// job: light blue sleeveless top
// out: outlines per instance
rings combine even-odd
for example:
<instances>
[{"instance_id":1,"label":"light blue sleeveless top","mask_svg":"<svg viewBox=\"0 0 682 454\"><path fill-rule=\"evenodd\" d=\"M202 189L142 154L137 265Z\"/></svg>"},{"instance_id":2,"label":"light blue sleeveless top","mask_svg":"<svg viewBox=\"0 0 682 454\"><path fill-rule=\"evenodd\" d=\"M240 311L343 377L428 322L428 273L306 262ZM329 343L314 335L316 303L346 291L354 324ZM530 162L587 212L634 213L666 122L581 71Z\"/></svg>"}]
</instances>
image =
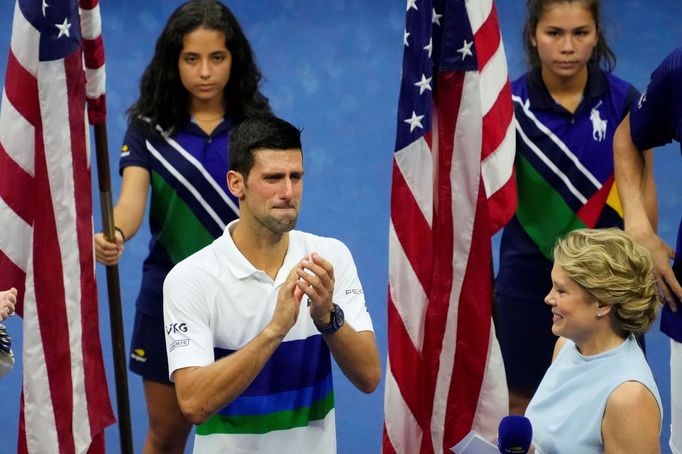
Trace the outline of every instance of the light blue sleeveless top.
<instances>
[{"instance_id":1,"label":"light blue sleeveless top","mask_svg":"<svg viewBox=\"0 0 682 454\"><path fill-rule=\"evenodd\" d=\"M598 453L605 452L601 432L602 421L608 397L618 386L627 381L637 381L646 386L655 397L662 415L663 413L659 393L650 369L634 336L630 335L623 344L609 351L593 356L585 356L579 353L574 343L568 339L547 371L525 414L531 420L533 432L533 443L538 454L569 453Z\"/></svg>"}]
</instances>

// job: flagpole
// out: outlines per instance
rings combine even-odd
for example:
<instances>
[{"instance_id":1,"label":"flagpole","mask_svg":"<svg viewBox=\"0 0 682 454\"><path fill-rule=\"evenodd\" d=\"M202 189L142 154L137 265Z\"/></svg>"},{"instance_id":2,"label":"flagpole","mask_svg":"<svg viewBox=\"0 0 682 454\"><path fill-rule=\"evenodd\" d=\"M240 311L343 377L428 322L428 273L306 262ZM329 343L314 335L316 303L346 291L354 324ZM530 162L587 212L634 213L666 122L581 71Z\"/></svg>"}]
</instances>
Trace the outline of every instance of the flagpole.
<instances>
[{"instance_id":1,"label":"flagpole","mask_svg":"<svg viewBox=\"0 0 682 454\"><path fill-rule=\"evenodd\" d=\"M121 302L119 273L117 265L106 266L107 285L109 305L110 323L114 361L120 445L123 454L133 453L132 442L130 410L128 389ZM114 240L115 234L112 198L106 121L94 125L96 154L103 230L105 237Z\"/></svg>"}]
</instances>

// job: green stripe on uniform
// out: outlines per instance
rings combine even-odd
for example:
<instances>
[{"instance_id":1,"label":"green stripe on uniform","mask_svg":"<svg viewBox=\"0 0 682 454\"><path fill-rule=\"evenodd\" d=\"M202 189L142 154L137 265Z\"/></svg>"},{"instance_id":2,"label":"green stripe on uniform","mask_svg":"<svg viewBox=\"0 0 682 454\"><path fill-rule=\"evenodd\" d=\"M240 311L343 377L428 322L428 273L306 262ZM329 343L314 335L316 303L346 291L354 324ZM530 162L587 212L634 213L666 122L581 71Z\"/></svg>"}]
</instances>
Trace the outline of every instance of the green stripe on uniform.
<instances>
[{"instance_id":1,"label":"green stripe on uniform","mask_svg":"<svg viewBox=\"0 0 682 454\"><path fill-rule=\"evenodd\" d=\"M157 172L151 171L151 181L154 194L152 198L151 215L163 228L159 235L159 240L175 264L197 251L211 243L215 239L199 220L189 206L179 197L174 189Z\"/></svg>"},{"instance_id":2,"label":"green stripe on uniform","mask_svg":"<svg viewBox=\"0 0 682 454\"><path fill-rule=\"evenodd\" d=\"M196 426L196 435L229 434L262 434L277 430L285 430L297 427L306 427L310 421L321 420L334 408L334 394L331 390L324 399L315 402L309 407L302 407L297 409L282 411L264 415L215 415L203 424Z\"/></svg>"},{"instance_id":3,"label":"green stripe on uniform","mask_svg":"<svg viewBox=\"0 0 682 454\"><path fill-rule=\"evenodd\" d=\"M558 238L573 230L586 227L584 223L577 217L575 213L566 203L560 194L543 178L523 156L517 154L516 161L518 199L517 218L526 232L536 244L540 250L549 260L553 260L552 251Z\"/></svg>"}]
</instances>

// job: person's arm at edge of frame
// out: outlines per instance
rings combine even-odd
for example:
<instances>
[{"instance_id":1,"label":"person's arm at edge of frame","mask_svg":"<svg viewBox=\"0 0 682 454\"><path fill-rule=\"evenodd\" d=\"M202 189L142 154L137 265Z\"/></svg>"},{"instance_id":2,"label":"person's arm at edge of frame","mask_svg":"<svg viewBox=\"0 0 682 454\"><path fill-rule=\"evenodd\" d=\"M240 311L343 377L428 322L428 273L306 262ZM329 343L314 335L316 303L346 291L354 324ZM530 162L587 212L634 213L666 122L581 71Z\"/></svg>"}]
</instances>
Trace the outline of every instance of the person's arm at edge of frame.
<instances>
[{"instance_id":1,"label":"person's arm at edge of frame","mask_svg":"<svg viewBox=\"0 0 682 454\"><path fill-rule=\"evenodd\" d=\"M296 274L292 270L280 290L275 311L270 322L259 335L239 350L209 365L201 367L188 367L175 370L172 375L180 408L187 419L194 424L201 424L240 395L254 380L297 320L302 294L296 287Z\"/></svg>"},{"instance_id":2,"label":"person's arm at edge of frame","mask_svg":"<svg viewBox=\"0 0 682 454\"><path fill-rule=\"evenodd\" d=\"M632 454L658 454L660 450L659 436L661 425L661 418L660 409L652 393L641 382L629 381L622 384L612 392L608 399L602 422L602 436L606 453Z\"/></svg>"},{"instance_id":3,"label":"person's arm at edge of frame","mask_svg":"<svg viewBox=\"0 0 682 454\"><path fill-rule=\"evenodd\" d=\"M8 290L0 291L0 321L2 321L13 315L15 313L17 298L17 289L13 287Z\"/></svg>"},{"instance_id":4,"label":"person's arm at edge of frame","mask_svg":"<svg viewBox=\"0 0 682 454\"><path fill-rule=\"evenodd\" d=\"M375 334L371 331L356 331L347 322L340 329L333 333L324 335L325 340L337 364L344 374L358 390L368 394L375 390L381 379L381 368ZM311 257L313 263L307 262L304 267L298 268L299 289L311 299L310 313L313 320L319 327L329 324L330 320L334 287L334 272L332 264L318 254L314 252ZM310 269L314 274L307 273L304 268ZM310 290L309 284L313 285L314 290ZM320 294L322 288L325 294Z\"/></svg>"},{"instance_id":5,"label":"person's arm at edge of frame","mask_svg":"<svg viewBox=\"0 0 682 454\"><path fill-rule=\"evenodd\" d=\"M127 166L123 171L121 190L118 201L113 209L113 220L116 227L115 234L115 242L110 242L105 238L103 233L96 233L94 237L96 260L105 265L109 266L118 264L123 250L123 243L132 238L139 228L143 220L150 183L150 175L148 170L142 167L134 166Z\"/></svg>"},{"instance_id":6,"label":"person's arm at edge of frame","mask_svg":"<svg viewBox=\"0 0 682 454\"><path fill-rule=\"evenodd\" d=\"M672 293L677 294L678 298L682 299L682 288L675 277L669 260L674 257L674 251L657 236L655 228L657 222L650 219L651 210L647 203L651 204L650 190L645 193L645 187L653 186L653 175L643 152L638 149L632 140L630 130L630 119L629 114L618 127L614 137L614 160L616 183L623 208L625 229L636 241L644 246L650 251L656 276L665 300L673 310L678 310ZM653 197L655 206L655 194Z\"/></svg>"}]
</instances>

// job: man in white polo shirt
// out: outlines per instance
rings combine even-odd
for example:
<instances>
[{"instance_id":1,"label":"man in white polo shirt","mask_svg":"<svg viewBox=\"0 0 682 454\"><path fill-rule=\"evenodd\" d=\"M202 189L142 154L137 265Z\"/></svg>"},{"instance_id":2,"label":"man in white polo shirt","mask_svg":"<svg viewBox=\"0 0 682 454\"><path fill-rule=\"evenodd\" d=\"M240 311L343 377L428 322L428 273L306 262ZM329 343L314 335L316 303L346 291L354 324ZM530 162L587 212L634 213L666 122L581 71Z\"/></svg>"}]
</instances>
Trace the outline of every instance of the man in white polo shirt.
<instances>
[{"instance_id":1,"label":"man in white polo shirt","mask_svg":"<svg viewBox=\"0 0 682 454\"><path fill-rule=\"evenodd\" d=\"M303 182L303 165L299 129L276 117L262 117L245 121L233 130L230 140L230 169L227 175L228 188L239 200L240 218L228 225L222 237L178 264L167 276L164 286L164 319L171 380L175 382L177 398L184 414L196 425L195 452L336 452L335 417L330 352L345 375L361 391L370 393L378 386L381 372L375 337L354 262L348 248L340 241L294 230L300 206Z\"/></svg>"}]
</instances>

